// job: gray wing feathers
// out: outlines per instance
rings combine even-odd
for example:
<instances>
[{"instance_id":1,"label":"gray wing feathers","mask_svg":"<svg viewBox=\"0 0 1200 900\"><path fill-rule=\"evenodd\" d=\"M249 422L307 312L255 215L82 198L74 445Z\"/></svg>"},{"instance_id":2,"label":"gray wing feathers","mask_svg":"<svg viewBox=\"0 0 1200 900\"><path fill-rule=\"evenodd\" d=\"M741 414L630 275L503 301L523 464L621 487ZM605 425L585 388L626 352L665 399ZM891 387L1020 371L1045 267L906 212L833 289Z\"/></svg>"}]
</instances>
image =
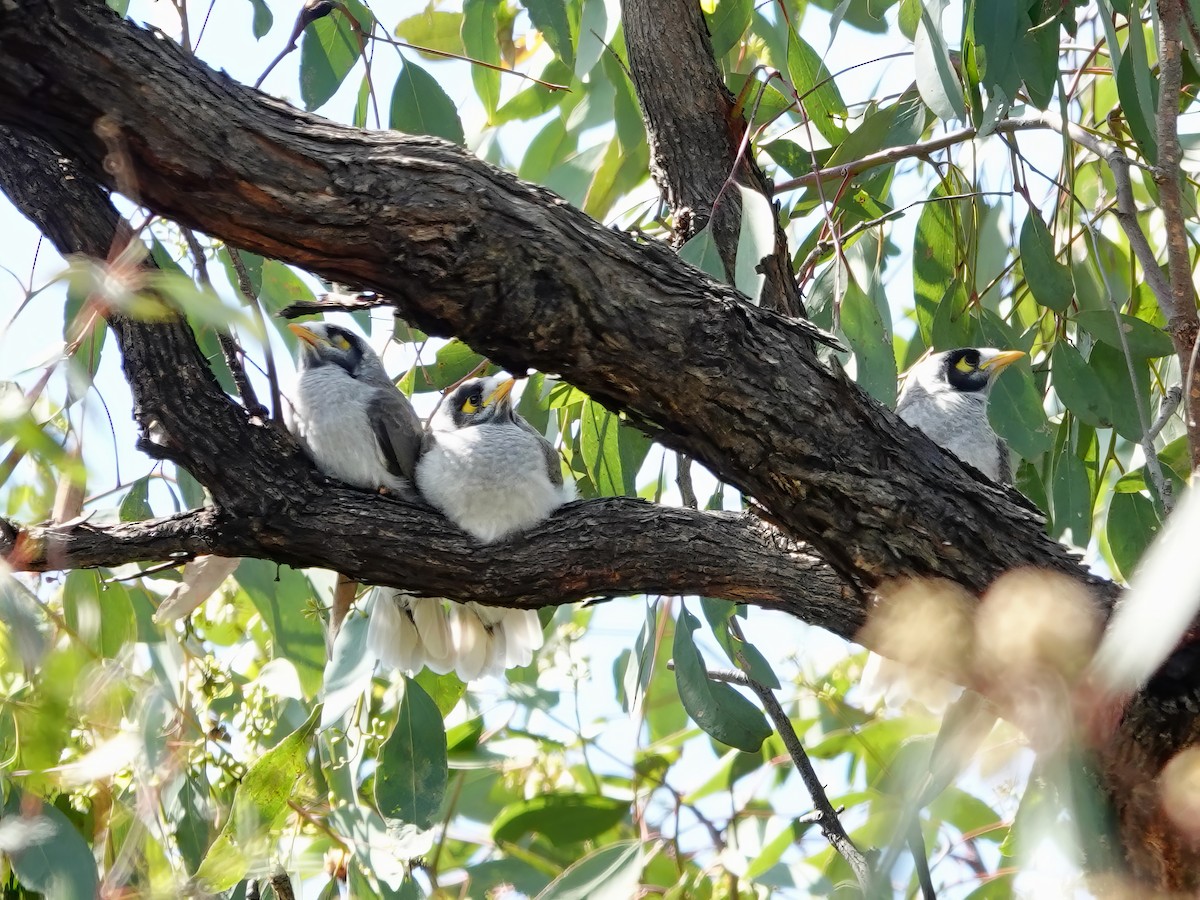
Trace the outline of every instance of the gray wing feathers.
<instances>
[{"instance_id":1,"label":"gray wing feathers","mask_svg":"<svg viewBox=\"0 0 1200 900\"><path fill-rule=\"evenodd\" d=\"M406 397L393 387L377 389L369 403L368 412L373 429L390 469L394 468L393 474L412 479L422 446L423 430L419 419Z\"/></svg>"},{"instance_id":2,"label":"gray wing feathers","mask_svg":"<svg viewBox=\"0 0 1200 900\"><path fill-rule=\"evenodd\" d=\"M548 475L552 484L559 486L563 486L563 478L559 455L553 444L549 441L523 417L517 416L516 421L522 429L538 438L538 442L546 461Z\"/></svg>"}]
</instances>

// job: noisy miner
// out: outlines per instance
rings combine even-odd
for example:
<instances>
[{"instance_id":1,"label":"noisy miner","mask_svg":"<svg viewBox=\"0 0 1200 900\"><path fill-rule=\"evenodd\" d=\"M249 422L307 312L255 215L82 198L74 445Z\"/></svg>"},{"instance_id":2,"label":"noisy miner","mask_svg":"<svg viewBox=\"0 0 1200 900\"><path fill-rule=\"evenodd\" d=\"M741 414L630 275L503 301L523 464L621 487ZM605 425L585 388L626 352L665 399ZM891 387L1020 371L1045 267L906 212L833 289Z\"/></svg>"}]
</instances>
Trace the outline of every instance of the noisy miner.
<instances>
[{"instance_id":1,"label":"noisy miner","mask_svg":"<svg viewBox=\"0 0 1200 900\"><path fill-rule=\"evenodd\" d=\"M424 451L417 465L415 482L422 497L480 542L491 543L531 527L546 519L559 505L575 497L575 484L563 479L558 455L552 444L513 409L511 392L516 380L508 376L469 379L449 394L433 417ZM542 643L542 630L535 610L503 609L469 603L451 606L450 630L458 673L466 680L528 663Z\"/></svg>"},{"instance_id":2,"label":"noisy miner","mask_svg":"<svg viewBox=\"0 0 1200 900\"><path fill-rule=\"evenodd\" d=\"M989 393L999 373L1026 354L1020 351L1004 351L988 348L961 348L930 355L910 369L898 400L896 412L906 422L922 431L935 442L994 481L1007 482L1012 479L1007 447L994 431L988 421L987 408Z\"/></svg>"},{"instance_id":3,"label":"noisy miner","mask_svg":"<svg viewBox=\"0 0 1200 900\"><path fill-rule=\"evenodd\" d=\"M1012 480L1007 446L993 431L987 416L988 395L999 373L1026 354L1020 351L1004 351L988 348L963 348L931 354L910 369L897 403L897 413L904 421L924 432L931 440L993 480L1005 484ZM941 694L941 703L949 703L931 753L929 771L914 793L913 815L935 798L957 777L994 726L997 716L995 708L978 693L968 690L951 702L949 698L956 689L948 682L933 676L925 694ZM892 695L902 679L898 665L873 653L868 658L860 684L865 694Z\"/></svg>"},{"instance_id":4,"label":"noisy miner","mask_svg":"<svg viewBox=\"0 0 1200 900\"><path fill-rule=\"evenodd\" d=\"M417 497L412 482L425 431L407 398L395 387L378 356L358 333L328 323L290 324L289 328L301 341L296 380L289 397L292 408L290 428L323 473L361 489L387 491L409 498ZM388 664L416 672L426 665L447 672L451 662L449 621L440 599L418 598L403 592L376 588L375 607L383 605L400 617L394 646L385 647ZM350 595L344 602L335 601L335 610L348 608L353 596L353 582L341 581L338 591L349 585ZM382 603L379 593L386 593L389 603Z\"/></svg>"}]
</instances>

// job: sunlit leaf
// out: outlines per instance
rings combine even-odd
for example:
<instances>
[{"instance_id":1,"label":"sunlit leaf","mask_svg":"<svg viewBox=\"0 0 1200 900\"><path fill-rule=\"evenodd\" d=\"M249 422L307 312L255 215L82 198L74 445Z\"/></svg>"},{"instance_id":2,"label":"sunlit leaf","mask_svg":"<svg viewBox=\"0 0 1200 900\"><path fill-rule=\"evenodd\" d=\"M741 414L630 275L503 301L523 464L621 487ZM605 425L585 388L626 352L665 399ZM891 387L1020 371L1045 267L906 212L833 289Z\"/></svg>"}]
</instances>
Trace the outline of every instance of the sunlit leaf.
<instances>
[{"instance_id":1,"label":"sunlit leaf","mask_svg":"<svg viewBox=\"0 0 1200 900\"><path fill-rule=\"evenodd\" d=\"M680 248L679 253L680 258L701 269L714 279L720 281L725 281L725 270L717 245L708 225L695 234Z\"/></svg>"},{"instance_id":2,"label":"sunlit leaf","mask_svg":"<svg viewBox=\"0 0 1200 900\"><path fill-rule=\"evenodd\" d=\"M542 33L549 45L568 68L574 69L574 32L570 18L574 10L561 0L520 0L535 28Z\"/></svg>"},{"instance_id":3,"label":"sunlit leaf","mask_svg":"<svg viewBox=\"0 0 1200 900\"><path fill-rule=\"evenodd\" d=\"M843 331L855 355L857 383L883 405L893 406L896 398L897 382L896 362L891 340L890 317L885 318L876 301L851 281L847 286L841 309Z\"/></svg>"},{"instance_id":4,"label":"sunlit leaf","mask_svg":"<svg viewBox=\"0 0 1200 900\"><path fill-rule=\"evenodd\" d=\"M918 322L922 337L927 345L932 344L932 324L941 300L955 276L961 253L958 247L958 229L956 221L954 201L943 200L947 192L940 184L929 197L930 201L923 206L918 222L913 247L913 287L915 296Z\"/></svg>"},{"instance_id":5,"label":"sunlit leaf","mask_svg":"<svg viewBox=\"0 0 1200 900\"><path fill-rule=\"evenodd\" d=\"M845 136L846 106L827 68L813 48L793 28L789 34L787 66L789 78L800 97L800 102L817 132L831 144L838 144Z\"/></svg>"},{"instance_id":6,"label":"sunlit leaf","mask_svg":"<svg viewBox=\"0 0 1200 900\"><path fill-rule=\"evenodd\" d=\"M336 637L330 659L324 671L321 697L322 703L322 715L320 726L322 731L341 720L363 694L370 684L376 660L366 649L368 618L360 612L352 611L344 619Z\"/></svg>"},{"instance_id":7,"label":"sunlit leaf","mask_svg":"<svg viewBox=\"0 0 1200 900\"><path fill-rule=\"evenodd\" d=\"M499 65L500 57L497 37L499 0L464 0L461 35L466 55L483 62ZM500 72L485 66L473 65L471 69L471 78L475 91L490 121L495 115L498 108L500 93Z\"/></svg>"},{"instance_id":8,"label":"sunlit leaf","mask_svg":"<svg viewBox=\"0 0 1200 900\"><path fill-rule=\"evenodd\" d=\"M713 54L718 59L728 53L741 39L750 23L754 5L753 0L719 0L713 13L705 15L711 38Z\"/></svg>"},{"instance_id":9,"label":"sunlit leaf","mask_svg":"<svg viewBox=\"0 0 1200 900\"><path fill-rule=\"evenodd\" d=\"M252 851L255 836L264 834L287 807L288 800L292 796L296 781L305 770L305 759L319 719L320 709L318 705L303 725L261 756L250 766L235 793L229 818L209 850L196 874L196 879L206 890L214 892L229 889L244 876L249 866L257 860Z\"/></svg>"},{"instance_id":10,"label":"sunlit leaf","mask_svg":"<svg viewBox=\"0 0 1200 900\"><path fill-rule=\"evenodd\" d=\"M767 276L758 270L763 258L774 252L776 223L774 210L770 201L759 192L738 184L741 198L741 211L739 235L735 263L735 286L755 304L759 303L761 290Z\"/></svg>"},{"instance_id":11,"label":"sunlit leaf","mask_svg":"<svg viewBox=\"0 0 1200 900\"><path fill-rule=\"evenodd\" d=\"M397 37L412 44L459 55L466 55L466 49L461 35L465 22L465 14L435 9L430 7L400 21L395 27L394 32ZM423 58L433 60L443 58L433 54L420 53ZM491 45L495 46L495 36L493 32Z\"/></svg>"},{"instance_id":12,"label":"sunlit leaf","mask_svg":"<svg viewBox=\"0 0 1200 900\"><path fill-rule=\"evenodd\" d=\"M642 846L640 842L629 841L610 844L593 852L574 863L537 896L536 900L624 900L637 894L643 862Z\"/></svg>"},{"instance_id":13,"label":"sunlit leaf","mask_svg":"<svg viewBox=\"0 0 1200 900\"><path fill-rule=\"evenodd\" d=\"M341 10L337 9L309 24L305 30L301 43L300 70L300 83L301 97L307 110L318 109L331 99L360 57L362 50L360 34L369 33L373 19L369 11L357 0L343 0L357 22L352 25Z\"/></svg>"},{"instance_id":14,"label":"sunlit leaf","mask_svg":"<svg viewBox=\"0 0 1200 900\"><path fill-rule=\"evenodd\" d=\"M1139 16L1133 26L1127 29L1128 40L1121 57L1116 63L1116 86L1121 102L1121 108L1130 131L1148 162L1152 164L1157 161L1156 115L1158 87L1157 80L1152 76L1148 59L1144 30Z\"/></svg>"},{"instance_id":15,"label":"sunlit leaf","mask_svg":"<svg viewBox=\"0 0 1200 900\"><path fill-rule=\"evenodd\" d=\"M941 33L942 14L947 4L947 0L925 0L914 43L914 52L917 87L922 99L935 114L943 120L964 119L965 103L961 85L953 68L946 45Z\"/></svg>"},{"instance_id":16,"label":"sunlit leaf","mask_svg":"<svg viewBox=\"0 0 1200 900\"><path fill-rule=\"evenodd\" d=\"M390 107L389 128L412 134L435 135L462 145L465 139L461 122L455 105L437 81L423 69L410 61L406 61L394 86Z\"/></svg>"},{"instance_id":17,"label":"sunlit leaf","mask_svg":"<svg viewBox=\"0 0 1200 900\"><path fill-rule=\"evenodd\" d=\"M492 834L497 841L514 842L531 833L541 834L559 843L577 843L599 837L629 815L630 803L597 794L558 793L541 795L509 805L502 810L492 823Z\"/></svg>"},{"instance_id":18,"label":"sunlit leaf","mask_svg":"<svg viewBox=\"0 0 1200 900\"><path fill-rule=\"evenodd\" d=\"M119 513L122 522L147 520L154 516L148 500L149 476L143 476L132 483L121 504Z\"/></svg>"},{"instance_id":19,"label":"sunlit leaf","mask_svg":"<svg viewBox=\"0 0 1200 900\"><path fill-rule=\"evenodd\" d=\"M0 825L6 835L4 851L19 882L24 888L58 900L91 900L98 895L99 886L95 862L88 844L62 812L53 806L13 785L8 785Z\"/></svg>"},{"instance_id":20,"label":"sunlit leaf","mask_svg":"<svg viewBox=\"0 0 1200 900\"><path fill-rule=\"evenodd\" d=\"M275 657L289 660L296 668L306 695L312 696L319 689L326 659L324 632L320 622L304 611L314 592L312 584L304 574L287 566L278 566L265 560L242 559L235 576L260 614L272 637L272 649Z\"/></svg>"}]
</instances>

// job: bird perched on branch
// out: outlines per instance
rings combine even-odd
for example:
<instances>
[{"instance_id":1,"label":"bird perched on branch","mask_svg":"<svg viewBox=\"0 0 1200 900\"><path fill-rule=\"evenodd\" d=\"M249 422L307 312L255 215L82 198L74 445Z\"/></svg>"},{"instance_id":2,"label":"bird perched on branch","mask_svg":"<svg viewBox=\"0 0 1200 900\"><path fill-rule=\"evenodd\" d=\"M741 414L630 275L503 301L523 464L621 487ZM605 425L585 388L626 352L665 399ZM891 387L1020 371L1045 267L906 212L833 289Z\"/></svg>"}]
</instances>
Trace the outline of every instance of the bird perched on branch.
<instances>
[{"instance_id":1,"label":"bird perched on branch","mask_svg":"<svg viewBox=\"0 0 1200 900\"><path fill-rule=\"evenodd\" d=\"M405 496L413 496L412 481L422 444L423 427L407 398L395 387L380 359L361 336L338 326L324 323L292 324L287 327L301 340L297 378L290 398L292 409L290 428L323 473L361 489L386 489Z\"/></svg>"},{"instance_id":2,"label":"bird perched on branch","mask_svg":"<svg viewBox=\"0 0 1200 900\"><path fill-rule=\"evenodd\" d=\"M996 482L1011 482L1008 449L989 424L987 413L989 395L999 373L1026 354L1020 351L1004 351L988 348L962 348L929 355L909 370L897 404L897 414L940 446ZM938 695L935 705L948 704L932 750L927 774L914 791L913 813L932 801L958 776L993 728L998 716L994 707L979 694L967 689L951 701L955 686L935 675L918 676L917 683L923 685L925 695ZM864 696L891 697L905 680L902 666L872 652L868 658L859 684ZM928 648L899 645L892 648L898 655L923 658Z\"/></svg>"},{"instance_id":3,"label":"bird perched on branch","mask_svg":"<svg viewBox=\"0 0 1200 900\"><path fill-rule=\"evenodd\" d=\"M289 329L301 340L297 377L290 396L292 413L289 427L324 474L365 490L384 490L415 500L416 493L412 483L424 436L423 426L407 398L395 387L378 356L359 334L328 323L290 324ZM426 662L444 672L452 666L449 620L441 600L416 597L388 589L390 604L403 619L396 630L401 634L390 655L398 667L418 671ZM354 598L356 583L339 575L330 630L334 635Z\"/></svg>"},{"instance_id":4,"label":"bird perched on branch","mask_svg":"<svg viewBox=\"0 0 1200 900\"><path fill-rule=\"evenodd\" d=\"M987 348L961 348L930 355L910 369L898 400L896 412L906 422L922 431L935 442L994 481L1007 482L1012 479L1007 447L990 426L987 414L989 393L999 373L1025 354L1020 351L1003 351Z\"/></svg>"},{"instance_id":5,"label":"bird perched on branch","mask_svg":"<svg viewBox=\"0 0 1200 900\"><path fill-rule=\"evenodd\" d=\"M516 380L505 375L467 380L448 395L431 422L431 429L414 478L422 497L483 544L495 542L544 521L560 504L574 498L574 482L564 482L557 453L552 444L513 409L511 392ZM542 642L541 625L534 610L495 608L470 603L451 605L450 629L456 669L465 680L516 665L527 665ZM384 604L377 604L372 623L379 648L401 637L394 625L403 625Z\"/></svg>"}]
</instances>

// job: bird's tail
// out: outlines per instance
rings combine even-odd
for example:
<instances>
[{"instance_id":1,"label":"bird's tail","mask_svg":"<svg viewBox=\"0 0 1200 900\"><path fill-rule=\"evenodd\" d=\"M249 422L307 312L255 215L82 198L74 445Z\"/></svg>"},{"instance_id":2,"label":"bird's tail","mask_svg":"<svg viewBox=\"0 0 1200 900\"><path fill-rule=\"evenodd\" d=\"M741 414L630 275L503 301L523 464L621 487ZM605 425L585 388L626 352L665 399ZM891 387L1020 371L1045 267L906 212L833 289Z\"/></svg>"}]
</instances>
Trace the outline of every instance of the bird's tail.
<instances>
[{"instance_id":1,"label":"bird's tail","mask_svg":"<svg viewBox=\"0 0 1200 900\"><path fill-rule=\"evenodd\" d=\"M465 683L490 673L499 676L509 667L528 665L544 641L541 626L536 611L487 607L474 603L463 604L431 598L422 598L391 588L376 588L367 637L368 649L385 665L414 675L426 666L439 675L453 670Z\"/></svg>"}]
</instances>

